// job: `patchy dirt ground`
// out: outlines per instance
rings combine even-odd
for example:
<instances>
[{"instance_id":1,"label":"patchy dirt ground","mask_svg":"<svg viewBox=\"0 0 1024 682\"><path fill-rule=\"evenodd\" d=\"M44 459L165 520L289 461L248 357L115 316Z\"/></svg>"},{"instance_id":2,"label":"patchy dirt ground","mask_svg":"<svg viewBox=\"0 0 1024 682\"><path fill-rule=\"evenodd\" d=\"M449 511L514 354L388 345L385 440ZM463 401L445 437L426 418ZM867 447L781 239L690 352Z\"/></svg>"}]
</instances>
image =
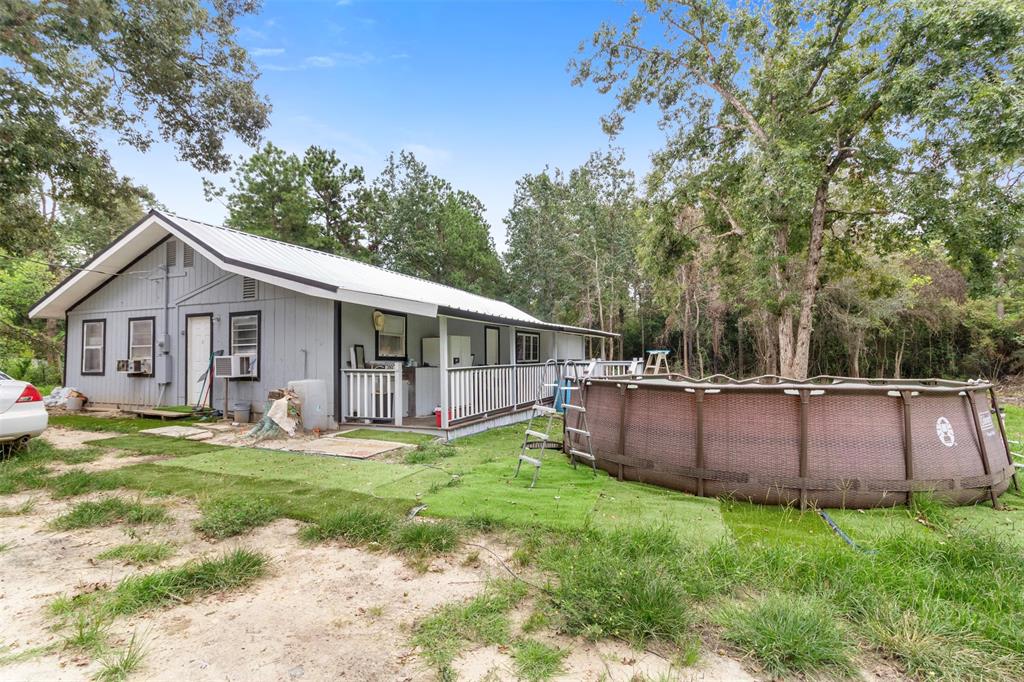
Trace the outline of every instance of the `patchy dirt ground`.
<instances>
[{"instance_id":1,"label":"patchy dirt ground","mask_svg":"<svg viewBox=\"0 0 1024 682\"><path fill-rule=\"evenodd\" d=\"M466 552L434 560L424 573L394 556L332 544L311 546L298 542L299 523L282 519L243 536L217 542L205 540L191 529L199 514L189 501L162 498L173 520L163 525L130 527L123 525L66 532L51 531L47 524L79 502L115 493L97 494L59 501L39 491L0 496L0 504L11 509L31 499L35 503L26 514L0 518L0 657L42 646L52 650L0 668L0 680L86 680L99 671L99 662L60 648L61 639L45 609L55 598L113 586L130 574L178 565L193 558L214 556L239 546L261 551L271 558L270 574L245 588L117 620L110 629L110 643L121 647L134 636L141 638L146 657L134 680L429 680L435 677L408 643L414 624L438 607L479 594L490 577L507 577L497 558L481 551L477 561L464 562ZM756 680L739 662L715 652L706 652L696 667L679 669L655 654L634 651L616 642L594 644L553 635L537 637L570 651L561 680L623 680L646 679L729 681ZM497 647L471 646L454 664L463 680L516 680L510 652ZM97 555L114 546L133 541L166 542L174 546L175 554L156 566L140 569L115 561L98 561ZM62 447L77 447L97 434L49 429L46 440ZM124 458L112 453L78 468L95 470L127 465L152 458ZM479 539L504 560L512 550Z\"/></svg>"},{"instance_id":2,"label":"patchy dirt ground","mask_svg":"<svg viewBox=\"0 0 1024 682\"><path fill-rule=\"evenodd\" d=\"M503 575L498 563L485 552L473 567L463 566L461 556L435 560L424 574L393 556L335 545L308 546L297 542L298 522L282 519L242 537L214 543L198 538L190 529L198 514L187 502L166 501L174 522L147 528L119 526L63 532L49 531L45 524L81 500L101 497L97 495L55 502L44 495L18 494L2 499L11 507L33 498L36 504L28 515L0 519L0 541L10 547L0 555L0 641L12 652L61 643L45 607L57 597L112 586L138 569L121 563L94 559L104 550L132 540L172 542L177 552L156 569L241 546L262 551L272 558L270 574L250 587L116 621L111 630L111 643L123 646L135 632L145 644L145 661L136 678L152 680L334 680L422 680L434 677L407 642L414 623L443 604L468 598L481 591L488 577ZM568 680L631 680L637 672L656 677L672 668L665 660L614 644L582 645L558 638L557 645L574 647L566 662ZM100 666L87 658L58 650L0 669L0 678L15 680L84 680L95 674ZM495 647L471 648L456 664L462 679L515 679L509 655ZM703 667L687 672L678 679L751 680L736 662L712 656Z\"/></svg>"},{"instance_id":3,"label":"patchy dirt ground","mask_svg":"<svg viewBox=\"0 0 1024 682\"><path fill-rule=\"evenodd\" d=\"M81 447L89 441L105 439L117 434L66 429L50 427L46 429L41 437L56 448L67 449L76 449Z\"/></svg>"}]
</instances>

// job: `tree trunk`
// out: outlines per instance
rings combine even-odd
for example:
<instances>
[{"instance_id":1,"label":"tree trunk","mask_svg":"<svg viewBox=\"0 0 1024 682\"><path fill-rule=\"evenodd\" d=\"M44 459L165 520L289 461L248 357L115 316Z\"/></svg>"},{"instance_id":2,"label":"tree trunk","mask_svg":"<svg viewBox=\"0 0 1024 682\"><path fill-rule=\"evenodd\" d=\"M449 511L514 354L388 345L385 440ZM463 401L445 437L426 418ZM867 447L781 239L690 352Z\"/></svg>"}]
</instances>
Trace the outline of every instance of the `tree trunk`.
<instances>
[{"instance_id":1,"label":"tree trunk","mask_svg":"<svg viewBox=\"0 0 1024 682\"><path fill-rule=\"evenodd\" d=\"M904 333L894 358L894 378L899 379L901 378L901 367L906 341L906 336Z\"/></svg>"},{"instance_id":2,"label":"tree trunk","mask_svg":"<svg viewBox=\"0 0 1024 682\"><path fill-rule=\"evenodd\" d=\"M849 352L849 366L850 376L856 378L860 378L860 368L859 361L861 353L861 348L863 344L863 331L859 330L854 335Z\"/></svg>"},{"instance_id":3,"label":"tree trunk","mask_svg":"<svg viewBox=\"0 0 1024 682\"><path fill-rule=\"evenodd\" d=\"M826 178L819 185L816 191L811 217L810 232L806 262L800 288L799 316L795 333L793 329L793 312L786 309L780 317L779 328L781 374L796 379L803 379L807 377L814 308L818 289L820 266L824 237L824 232L829 186L829 182Z\"/></svg>"}]
</instances>

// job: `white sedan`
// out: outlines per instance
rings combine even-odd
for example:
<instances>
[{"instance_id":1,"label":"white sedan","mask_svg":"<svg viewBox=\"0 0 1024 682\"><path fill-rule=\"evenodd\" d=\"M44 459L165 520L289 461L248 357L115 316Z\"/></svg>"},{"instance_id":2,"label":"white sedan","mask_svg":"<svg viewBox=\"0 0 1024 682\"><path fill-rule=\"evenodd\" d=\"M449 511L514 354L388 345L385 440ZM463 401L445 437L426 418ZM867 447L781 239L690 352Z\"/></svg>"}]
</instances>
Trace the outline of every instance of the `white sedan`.
<instances>
[{"instance_id":1,"label":"white sedan","mask_svg":"<svg viewBox=\"0 0 1024 682\"><path fill-rule=\"evenodd\" d=\"M31 383L15 380L0 371L0 456L5 455L23 445L32 437L40 435L48 425L48 416L40 392Z\"/></svg>"}]
</instances>

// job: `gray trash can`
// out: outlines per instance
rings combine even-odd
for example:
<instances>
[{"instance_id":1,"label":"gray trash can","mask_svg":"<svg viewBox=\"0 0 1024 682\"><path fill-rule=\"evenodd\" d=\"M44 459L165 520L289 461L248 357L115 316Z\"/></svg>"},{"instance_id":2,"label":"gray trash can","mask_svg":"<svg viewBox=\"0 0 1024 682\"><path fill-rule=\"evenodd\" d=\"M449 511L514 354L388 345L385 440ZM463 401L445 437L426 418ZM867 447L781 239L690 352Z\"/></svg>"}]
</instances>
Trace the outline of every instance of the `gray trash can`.
<instances>
[{"instance_id":1,"label":"gray trash can","mask_svg":"<svg viewBox=\"0 0 1024 682\"><path fill-rule=\"evenodd\" d=\"M234 402L232 406L234 415L234 421L241 423L247 423L250 421L251 411L251 403L249 402L237 401L239 402Z\"/></svg>"}]
</instances>

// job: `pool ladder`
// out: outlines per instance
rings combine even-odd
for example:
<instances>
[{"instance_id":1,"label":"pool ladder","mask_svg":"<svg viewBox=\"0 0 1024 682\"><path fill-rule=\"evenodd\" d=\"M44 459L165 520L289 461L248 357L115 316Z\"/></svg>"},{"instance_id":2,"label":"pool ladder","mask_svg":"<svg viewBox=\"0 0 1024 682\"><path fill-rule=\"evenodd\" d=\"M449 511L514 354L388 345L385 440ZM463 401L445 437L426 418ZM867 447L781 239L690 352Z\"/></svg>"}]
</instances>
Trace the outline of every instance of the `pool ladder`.
<instances>
[{"instance_id":1,"label":"pool ladder","mask_svg":"<svg viewBox=\"0 0 1024 682\"><path fill-rule=\"evenodd\" d=\"M559 449L562 445L551 439L551 433L554 427L554 419L560 413L556 407L549 407L543 404L545 389L555 389L556 399L561 392L561 404L564 411L572 410L580 413L580 420L576 427L565 426L566 444L573 469L580 460L590 462L596 476L596 459L594 455L590 432L588 427L585 406L573 403L572 395L582 389L582 378L577 375L578 369L576 364L566 364L566 375L562 377L557 362L549 360L547 364L555 363L555 383L541 383L531 417L526 430L514 477L517 477L524 462L534 467L533 479L529 487L534 488L539 474L541 460L528 455L527 450L533 448L545 449L549 447ZM533 421L543 415L547 415L547 424L543 432L534 429ZM573 377L569 376L571 366ZM577 442L574 446L574 436Z\"/></svg>"}]
</instances>

